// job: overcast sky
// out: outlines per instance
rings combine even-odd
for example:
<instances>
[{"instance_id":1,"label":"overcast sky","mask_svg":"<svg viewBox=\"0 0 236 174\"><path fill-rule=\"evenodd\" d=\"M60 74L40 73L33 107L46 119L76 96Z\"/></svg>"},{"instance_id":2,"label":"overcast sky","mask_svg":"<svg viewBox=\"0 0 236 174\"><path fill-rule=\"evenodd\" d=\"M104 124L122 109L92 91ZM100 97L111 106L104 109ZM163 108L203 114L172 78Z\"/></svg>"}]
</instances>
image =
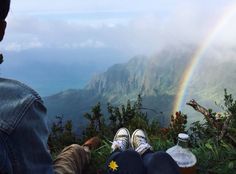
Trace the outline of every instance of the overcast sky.
<instances>
[{"instance_id":1,"label":"overcast sky","mask_svg":"<svg viewBox=\"0 0 236 174\"><path fill-rule=\"evenodd\" d=\"M189 0L127 0L120 1L114 0L42 0L38 1L26 0L13 0L10 13L8 19L8 27L5 40L0 48L9 51L19 51L34 48L63 48L67 49L86 48L109 48L116 49L125 53L134 54L148 54L153 53L158 50L161 46L168 44L199 42L204 39L227 10L236 1L226 0L197 0L193 1ZM216 38L216 42L223 42L232 45L236 39L236 24L234 21L236 16L234 16L221 31Z\"/></svg>"}]
</instances>

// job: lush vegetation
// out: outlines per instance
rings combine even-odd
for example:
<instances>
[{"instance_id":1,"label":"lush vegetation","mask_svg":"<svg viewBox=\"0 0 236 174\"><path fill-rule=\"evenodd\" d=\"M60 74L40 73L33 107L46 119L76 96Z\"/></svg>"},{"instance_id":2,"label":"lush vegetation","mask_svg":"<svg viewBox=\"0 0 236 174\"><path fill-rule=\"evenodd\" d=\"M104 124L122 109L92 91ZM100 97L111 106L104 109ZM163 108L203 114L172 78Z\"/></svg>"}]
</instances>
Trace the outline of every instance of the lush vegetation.
<instances>
[{"instance_id":1,"label":"lush vegetation","mask_svg":"<svg viewBox=\"0 0 236 174\"><path fill-rule=\"evenodd\" d=\"M115 133L120 127L127 127L131 132L138 128L144 129L148 134L152 145L156 151L165 150L176 144L178 132L186 132L191 136L189 144L192 151L197 157L197 168L199 173L234 173L236 170L236 118L236 102L229 93L225 90L224 103L221 107L222 111L221 113L215 113L209 109L208 112L209 119L205 118L205 123L198 122L200 121L194 122L187 130L187 115L178 112L174 115L171 116L170 123L167 128L161 128L157 120L149 120L147 114L142 109L142 99L139 95L136 101L132 103L128 100L126 104L119 107L112 106L109 102L107 106L108 115L105 116L101 111L100 103L98 103L92 108L90 113L85 113L84 116L88 121L88 126L83 130L82 136L78 137L73 131L71 121L67 121L63 124L63 117L57 117L57 121L52 125L51 132L49 139L49 144L52 154L58 154L62 148L72 143L81 143L85 140L93 136L99 136L102 140L102 146L92 152L92 161L88 173L103 173L105 162L111 151L110 147Z\"/></svg>"}]
</instances>

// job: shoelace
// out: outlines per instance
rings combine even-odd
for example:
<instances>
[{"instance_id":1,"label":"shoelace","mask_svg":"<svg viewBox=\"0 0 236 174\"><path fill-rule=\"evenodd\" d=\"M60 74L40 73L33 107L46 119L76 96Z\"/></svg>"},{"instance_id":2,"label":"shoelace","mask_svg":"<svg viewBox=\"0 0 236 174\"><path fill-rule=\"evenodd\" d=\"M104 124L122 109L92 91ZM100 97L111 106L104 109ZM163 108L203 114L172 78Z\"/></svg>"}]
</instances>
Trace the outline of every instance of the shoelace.
<instances>
[{"instance_id":1,"label":"shoelace","mask_svg":"<svg viewBox=\"0 0 236 174\"><path fill-rule=\"evenodd\" d=\"M145 138L141 136L138 136L138 141L137 145L139 146L143 144L147 144L147 142Z\"/></svg>"},{"instance_id":2,"label":"shoelace","mask_svg":"<svg viewBox=\"0 0 236 174\"><path fill-rule=\"evenodd\" d=\"M125 150L126 148L126 146L128 142L127 143L127 138L125 137L119 137L115 142L114 140L111 147L114 151L116 148L122 149L120 150Z\"/></svg>"},{"instance_id":3,"label":"shoelace","mask_svg":"<svg viewBox=\"0 0 236 174\"><path fill-rule=\"evenodd\" d=\"M151 147L147 142L145 138L141 136L139 136L137 140L138 142L137 143L138 147L134 150L137 151L138 153L142 153L141 154L148 149L152 148Z\"/></svg>"}]
</instances>

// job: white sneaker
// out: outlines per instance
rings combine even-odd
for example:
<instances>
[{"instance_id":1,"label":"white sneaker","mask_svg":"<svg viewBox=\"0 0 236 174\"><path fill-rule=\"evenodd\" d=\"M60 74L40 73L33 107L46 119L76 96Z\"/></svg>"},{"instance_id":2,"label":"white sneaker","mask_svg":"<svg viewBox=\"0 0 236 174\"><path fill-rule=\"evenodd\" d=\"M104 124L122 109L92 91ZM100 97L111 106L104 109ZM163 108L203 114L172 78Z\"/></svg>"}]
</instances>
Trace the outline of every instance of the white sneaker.
<instances>
[{"instance_id":1,"label":"white sneaker","mask_svg":"<svg viewBox=\"0 0 236 174\"><path fill-rule=\"evenodd\" d=\"M112 152L113 151L117 149L122 150L120 151L124 151L129 148L130 144L129 141L130 143L130 134L128 129L126 128L120 128L116 133L116 135L114 137L111 148L112 148Z\"/></svg>"},{"instance_id":2,"label":"white sneaker","mask_svg":"<svg viewBox=\"0 0 236 174\"><path fill-rule=\"evenodd\" d=\"M133 133L131 137L131 144L132 148L136 151L141 155L147 150L149 149L152 150L152 147L150 146L148 138L145 132L144 131L140 129L136 129Z\"/></svg>"}]
</instances>

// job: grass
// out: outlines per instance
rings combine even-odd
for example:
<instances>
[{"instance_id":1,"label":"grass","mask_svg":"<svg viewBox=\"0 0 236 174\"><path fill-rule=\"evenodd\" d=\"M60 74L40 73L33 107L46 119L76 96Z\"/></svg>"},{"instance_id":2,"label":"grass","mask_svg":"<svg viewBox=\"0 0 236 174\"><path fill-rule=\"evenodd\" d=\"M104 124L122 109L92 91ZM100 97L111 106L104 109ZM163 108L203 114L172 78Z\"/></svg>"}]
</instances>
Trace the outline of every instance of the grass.
<instances>
[{"instance_id":1,"label":"grass","mask_svg":"<svg viewBox=\"0 0 236 174\"><path fill-rule=\"evenodd\" d=\"M210 140L208 142L199 144L198 146L191 149L192 152L196 155L197 159L197 164L198 174L231 174L235 173L236 169L236 149L233 147L222 141L218 145ZM111 150L111 144L109 140L106 139L102 141L102 146L91 153L91 162L87 171L88 174L105 174L105 167L106 161L110 154ZM165 151L169 148L175 145L172 141L168 140L164 140L160 138L156 137L152 137L150 140L154 150L157 151Z\"/></svg>"}]
</instances>

